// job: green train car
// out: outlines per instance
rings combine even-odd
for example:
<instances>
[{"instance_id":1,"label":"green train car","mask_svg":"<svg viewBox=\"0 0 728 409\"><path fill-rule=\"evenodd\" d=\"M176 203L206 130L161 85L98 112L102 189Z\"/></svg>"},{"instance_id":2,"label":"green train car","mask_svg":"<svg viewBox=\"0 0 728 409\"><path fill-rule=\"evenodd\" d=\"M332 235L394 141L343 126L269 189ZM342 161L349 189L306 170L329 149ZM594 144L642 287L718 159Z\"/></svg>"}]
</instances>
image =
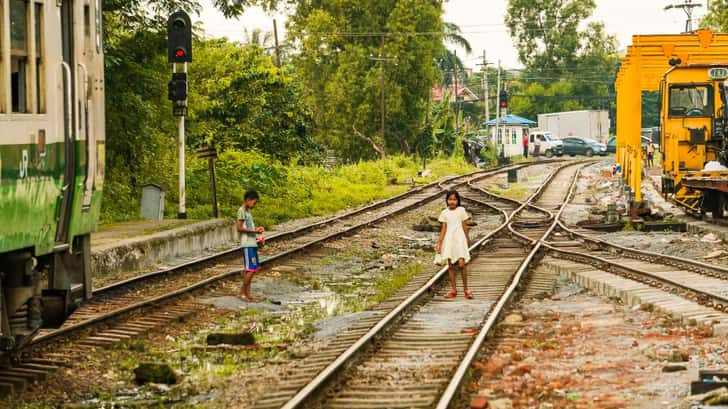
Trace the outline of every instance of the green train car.
<instances>
[{"instance_id":1,"label":"green train car","mask_svg":"<svg viewBox=\"0 0 728 409\"><path fill-rule=\"evenodd\" d=\"M96 227L101 205L105 158L104 83L101 14L101 0L0 0L0 359L0 365L31 340L40 328L60 325L78 304L91 296L90 251L90 234Z\"/></svg>"}]
</instances>

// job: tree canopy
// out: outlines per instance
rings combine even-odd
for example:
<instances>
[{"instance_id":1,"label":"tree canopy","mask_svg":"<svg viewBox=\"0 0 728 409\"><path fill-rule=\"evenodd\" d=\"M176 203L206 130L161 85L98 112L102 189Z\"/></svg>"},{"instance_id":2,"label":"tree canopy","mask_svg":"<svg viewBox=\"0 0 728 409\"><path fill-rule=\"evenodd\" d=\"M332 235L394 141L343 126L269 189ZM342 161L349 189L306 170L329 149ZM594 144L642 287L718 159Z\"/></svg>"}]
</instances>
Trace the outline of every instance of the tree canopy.
<instances>
[{"instance_id":1,"label":"tree canopy","mask_svg":"<svg viewBox=\"0 0 728 409\"><path fill-rule=\"evenodd\" d=\"M424 120L430 91L437 78L437 72L434 59L442 53L442 5L440 1L399 0L395 1L367 0L314 1L299 2L289 22L289 40L300 43L300 52L292 61L304 85L306 100L314 113L316 141L338 150L350 158L368 158L386 152L401 152L410 153ZM384 140L380 134L380 97L382 88L379 80L383 69L386 115ZM414 35L419 32L430 35Z\"/></svg>"},{"instance_id":2,"label":"tree canopy","mask_svg":"<svg viewBox=\"0 0 728 409\"><path fill-rule=\"evenodd\" d=\"M703 26L722 32L728 32L728 0L712 0L709 4L708 12L702 22Z\"/></svg>"},{"instance_id":3,"label":"tree canopy","mask_svg":"<svg viewBox=\"0 0 728 409\"><path fill-rule=\"evenodd\" d=\"M539 2L527 0L509 0L506 23L518 49L520 62L526 67L524 71L511 74L511 93L518 96L512 99L512 110L524 116L535 117L538 113L582 109L608 109L613 101L613 86L617 69L617 37L606 33L603 22L591 22L581 30L580 23L591 16L596 6L594 0L546 0Z\"/></svg>"}]
</instances>

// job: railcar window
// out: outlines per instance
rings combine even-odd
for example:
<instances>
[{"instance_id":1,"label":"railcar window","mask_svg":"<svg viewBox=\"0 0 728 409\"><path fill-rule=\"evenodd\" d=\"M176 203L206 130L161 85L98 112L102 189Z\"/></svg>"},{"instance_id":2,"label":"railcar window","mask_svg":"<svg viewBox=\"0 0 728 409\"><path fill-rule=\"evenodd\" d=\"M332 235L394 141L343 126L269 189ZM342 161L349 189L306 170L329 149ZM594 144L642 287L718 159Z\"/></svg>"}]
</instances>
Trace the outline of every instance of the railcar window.
<instances>
[{"instance_id":1,"label":"railcar window","mask_svg":"<svg viewBox=\"0 0 728 409\"><path fill-rule=\"evenodd\" d=\"M87 52L91 50L91 38L92 40L91 31L91 22L90 5L86 4L84 7L84 51Z\"/></svg>"},{"instance_id":2,"label":"railcar window","mask_svg":"<svg viewBox=\"0 0 728 409\"><path fill-rule=\"evenodd\" d=\"M28 42L29 38L28 31L29 11L28 2L25 0L10 0L10 26L11 72L12 112L25 113L29 111L28 84L29 79L28 60L29 55L28 50Z\"/></svg>"},{"instance_id":3,"label":"railcar window","mask_svg":"<svg viewBox=\"0 0 728 409\"><path fill-rule=\"evenodd\" d=\"M712 95L712 87L705 85L700 85L696 86L675 86L670 88L669 113L671 117L710 116L713 110Z\"/></svg>"},{"instance_id":4,"label":"railcar window","mask_svg":"<svg viewBox=\"0 0 728 409\"><path fill-rule=\"evenodd\" d=\"M0 113L5 113L5 83L4 78L5 80L4 66L3 62L6 57L4 51L5 48L2 39L2 35L1 35L4 31L5 24L5 14L4 3L0 1Z\"/></svg>"},{"instance_id":5,"label":"railcar window","mask_svg":"<svg viewBox=\"0 0 728 409\"><path fill-rule=\"evenodd\" d=\"M96 21L95 25L96 45L96 49L97 53L101 53L103 44L102 21L102 0L96 0L95 7L95 17Z\"/></svg>"},{"instance_id":6,"label":"railcar window","mask_svg":"<svg viewBox=\"0 0 728 409\"><path fill-rule=\"evenodd\" d=\"M44 22L43 4L35 3L35 42L36 64L36 95L38 107L38 113L46 113L45 89L46 87L45 72L45 46L44 35L45 31L44 27L45 21Z\"/></svg>"}]
</instances>

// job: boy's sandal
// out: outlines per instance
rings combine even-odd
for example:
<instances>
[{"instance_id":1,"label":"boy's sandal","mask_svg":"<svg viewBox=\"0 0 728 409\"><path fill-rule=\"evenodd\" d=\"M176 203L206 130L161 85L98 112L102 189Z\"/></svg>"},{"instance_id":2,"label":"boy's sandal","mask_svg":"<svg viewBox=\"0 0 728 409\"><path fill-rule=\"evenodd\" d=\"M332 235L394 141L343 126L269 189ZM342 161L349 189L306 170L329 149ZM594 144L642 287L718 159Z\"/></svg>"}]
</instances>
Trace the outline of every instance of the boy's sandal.
<instances>
[{"instance_id":1,"label":"boy's sandal","mask_svg":"<svg viewBox=\"0 0 728 409\"><path fill-rule=\"evenodd\" d=\"M472 299L473 297L473 295L471 291L467 291L467 289L464 293L466 298L468 299Z\"/></svg>"},{"instance_id":2,"label":"boy's sandal","mask_svg":"<svg viewBox=\"0 0 728 409\"><path fill-rule=\"evenodd\" d=\"M446 293L444 297L447 298L455 298L457 296L457 292L453 290L451 290L447 293Z\"/></svg>"}]
</instances>

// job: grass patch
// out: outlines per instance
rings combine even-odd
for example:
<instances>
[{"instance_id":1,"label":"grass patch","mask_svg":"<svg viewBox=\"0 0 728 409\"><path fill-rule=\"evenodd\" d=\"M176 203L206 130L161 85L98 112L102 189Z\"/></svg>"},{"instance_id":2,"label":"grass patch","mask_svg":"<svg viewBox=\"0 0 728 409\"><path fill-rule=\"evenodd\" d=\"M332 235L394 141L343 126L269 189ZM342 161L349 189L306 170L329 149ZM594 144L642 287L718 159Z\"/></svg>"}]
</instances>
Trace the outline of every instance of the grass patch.
<instances>
[{"instance_id":1,"label":"grass patch","mask_svg":"<svg viewBox=\"0 0 728 409\"><path fill-rule=\"evenodd\" d=\"M322 166L280 162L258 152L230 150L222 153L216 163L216 171L218 202L221 217L235 217L246 189L257 189L262 197L254 212L257 224L268 227L288 220L330 214L346 208L394 196L404 192L410 187L400 184L411 180L420 183L431 182L446 176L463 174L477 170L463 159L447 157L438 157L427 164L432 173L430 177L416 178L420 166L414 157L392 156L377 161L364 161L327 170ZM188 162L187 197L187 214L190 219L209 219L212 213L207 161L193 158ZM105 191L101 220L105 223L133 219L139 214L138 203L141 192L110 188ZM177 214L177 189L171 188L166 191L166 218L174 218ZM176 180L165 181L168 186L176 186ZM397 180L398 184L391 184L391 180Z\"/></svg>"},{"instance_id":2,"label":"grass patch","mask_svg":"<svg viewBox=\"0 0 728 409\"><path fill-rule=\"evenodd\" d=\"M498 195L504 197L514 200L521 201L526 199L531 192L531 190L524 186L520 186L516 184L510 184L508 189L504 189L499 186L493 186L488 189Z\"/></svg>"}]
</instances>

